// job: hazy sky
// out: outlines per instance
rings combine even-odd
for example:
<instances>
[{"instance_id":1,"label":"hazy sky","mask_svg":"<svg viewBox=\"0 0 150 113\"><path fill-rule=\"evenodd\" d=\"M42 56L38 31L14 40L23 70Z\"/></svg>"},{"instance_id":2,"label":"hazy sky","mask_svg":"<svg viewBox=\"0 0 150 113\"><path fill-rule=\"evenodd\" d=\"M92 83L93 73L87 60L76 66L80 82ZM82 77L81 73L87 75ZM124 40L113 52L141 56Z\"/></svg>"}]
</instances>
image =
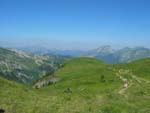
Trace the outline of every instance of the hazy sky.
<instances>
[{"instance_id":1,"label":"hazy sky","mask_svg":"<svg viewBox=\"0 0 150 113\"><path fill-rule=\"evenodd\" d=\"M115 47L126 46L143 46L150 47L150 0L0 0L0 42L1 46L16 46L39 45L43 45L47 46L51 48L76 49L94 48L103 45L111 45Z\"/></svg>"}]
</instances>

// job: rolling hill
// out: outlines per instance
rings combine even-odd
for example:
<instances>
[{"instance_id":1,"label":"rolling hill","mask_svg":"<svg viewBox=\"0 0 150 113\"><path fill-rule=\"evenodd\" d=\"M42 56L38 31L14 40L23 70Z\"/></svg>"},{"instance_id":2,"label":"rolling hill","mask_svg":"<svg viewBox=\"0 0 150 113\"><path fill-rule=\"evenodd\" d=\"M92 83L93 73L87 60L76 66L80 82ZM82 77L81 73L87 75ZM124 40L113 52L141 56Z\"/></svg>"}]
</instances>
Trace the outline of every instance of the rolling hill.
<instances>
[{"instance_id":1,"label":"rolling hill","mask_svg":"<svg viewBox=\"0 0 150 113\"><path fill-rule=\"evenodd\" d=\"M150 90L149 86L150 84L149 71L150 63L150 59L144 59L125 64L120 64L110 65L98 60L91 58L77 58L66 61L62 67L54 72L53 77L59 78L58 82L51 85L48 85L39 89L36 89L29 87L13 82L0 78L0 97L1 99L0 104L0 108L5 110L8 113L150 113ZM42 78L39 82L42 82Z\"/></svg>"}]
</instances>

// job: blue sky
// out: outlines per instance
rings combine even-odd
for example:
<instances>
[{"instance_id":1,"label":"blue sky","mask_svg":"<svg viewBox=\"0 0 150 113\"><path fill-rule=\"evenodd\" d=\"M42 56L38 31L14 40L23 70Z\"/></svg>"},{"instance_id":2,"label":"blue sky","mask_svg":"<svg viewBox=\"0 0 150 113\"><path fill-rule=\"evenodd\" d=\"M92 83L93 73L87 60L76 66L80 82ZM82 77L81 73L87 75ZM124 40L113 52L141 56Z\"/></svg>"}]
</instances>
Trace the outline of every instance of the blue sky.
<instances>
[{"instance_id":1,"label":"blue sky","mask_svg":"<svg viewBox=\"0 0 150 113\"><path fill-rule=\"evenodd\" d=\"M115 47L132 46L141 46L150 47L149 43L150 43L150 0L0 0L0 44L3 46L28 46L35 45L46 46L50 48L75 49L88 49L97 47L103 45L111 45Z\"/></svg>"}]
</instances>

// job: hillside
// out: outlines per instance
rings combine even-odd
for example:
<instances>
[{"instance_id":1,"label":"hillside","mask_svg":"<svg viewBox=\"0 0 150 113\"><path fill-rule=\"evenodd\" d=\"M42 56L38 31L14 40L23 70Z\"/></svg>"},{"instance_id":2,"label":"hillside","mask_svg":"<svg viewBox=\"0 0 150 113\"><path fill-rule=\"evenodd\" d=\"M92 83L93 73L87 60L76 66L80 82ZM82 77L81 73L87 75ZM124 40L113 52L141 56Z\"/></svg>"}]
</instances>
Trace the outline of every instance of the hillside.
<instances>
[{"instance_id":1,"label":"hillside","mask_svg":"<svg viewBox=\"0 0 150 113\"><path fill-rule=\"evenodd\" d=\"M53 73L53 71L59 67L64 61L65 60L69 58L69 57L62 56L56 55L30 55L26 53L14 49L10 49L0 48L0 76L1 76L10 80L13 80L21 83L28 84L28 85L31 84L38 79L47 74Z\"/></svg>"},{"instance_id":2,"label":"hillside","mask_svg":"<svg viewBox=\"0 0 150 113\"><path fill-rule=\"evenodd\" d=\"M148 76L149 72L148 67L150 67L150 59L145 59L133 62L126 64L122 64L110 65L95 59L91 58L76 58L65 62L64 66L56 71L55 70L54 76L59 78L59 81L57 83L38 89L34 89L12 82L6 80L0 79L0 91L2 92L0 95L1 100L0 103L0 107L4 109L9 113L21 113L19 112L28 113L34 113L32 112L41 113L150 113L150 103L149 99L150 91L149 84L150 86L150 80ZM142 70L139 72L136 70Z\"/></svg>"},{"instance_id":3,"label":"hillside","mask_svg":"<svg viewBox=\"0 0 150 113\"><path fill-rule=\"evenodd\" d=\"M146 59L141 59L137 61L134 61L129 63L123 64L122 64L113 65L117 67L115 68L119 68L132 70L133 73L140 77L143 77L147 79L150 79L150 58L144 58Z\"/></svg>"}]
</instances>

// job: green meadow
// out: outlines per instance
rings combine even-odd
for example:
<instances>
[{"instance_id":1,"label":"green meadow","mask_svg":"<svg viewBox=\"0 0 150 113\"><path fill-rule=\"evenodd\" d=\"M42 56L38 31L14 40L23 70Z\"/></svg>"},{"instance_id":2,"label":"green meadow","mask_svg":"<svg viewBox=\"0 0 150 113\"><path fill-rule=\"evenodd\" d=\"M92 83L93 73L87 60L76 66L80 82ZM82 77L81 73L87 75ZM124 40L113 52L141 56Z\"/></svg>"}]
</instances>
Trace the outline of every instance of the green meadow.
<instances>
[{"instance_id":1,"label":"green meadow","mask_svg":"<svg viewBox=\"0 0 150 113\"><path fill-rule=\"evenodd\" d=\"M150 113L150 59L145 59L139 60L129 63L123 64L119 64L111 65L95 59L93 58L77 58L66 61L62 67L54 72L54 76L58 77L59 81L55 84L46 86L39 89L35 89L29 86L24 85L14 82L10 81L0 78L0 109L4 109L6 113Z\"/></svg>"}]
</instances>

